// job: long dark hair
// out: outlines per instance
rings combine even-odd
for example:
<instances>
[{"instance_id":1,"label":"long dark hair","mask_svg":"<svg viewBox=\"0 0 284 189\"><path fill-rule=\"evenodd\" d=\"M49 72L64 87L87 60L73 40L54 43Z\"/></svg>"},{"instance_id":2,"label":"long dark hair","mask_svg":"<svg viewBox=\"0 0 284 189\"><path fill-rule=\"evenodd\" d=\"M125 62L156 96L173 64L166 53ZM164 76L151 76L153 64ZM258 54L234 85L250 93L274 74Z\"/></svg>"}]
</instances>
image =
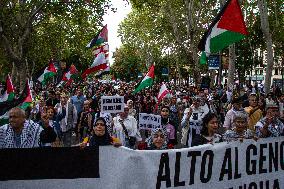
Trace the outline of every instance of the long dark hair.
<instances>
[{"instance_id":1,"label":"long dark hair","mask_svg":"<svg viewBox=\"0 0 284 189\"><path fill-rule=\"evenodd\" d=\"M217 114L210 112L207 114L206 114L202 120L202 125L201 134L205 136L208 136L209 135L208 131L208 127L207 126L210 121L214 118L218 118L217 115Z\"/></svg>"}]
</instances>

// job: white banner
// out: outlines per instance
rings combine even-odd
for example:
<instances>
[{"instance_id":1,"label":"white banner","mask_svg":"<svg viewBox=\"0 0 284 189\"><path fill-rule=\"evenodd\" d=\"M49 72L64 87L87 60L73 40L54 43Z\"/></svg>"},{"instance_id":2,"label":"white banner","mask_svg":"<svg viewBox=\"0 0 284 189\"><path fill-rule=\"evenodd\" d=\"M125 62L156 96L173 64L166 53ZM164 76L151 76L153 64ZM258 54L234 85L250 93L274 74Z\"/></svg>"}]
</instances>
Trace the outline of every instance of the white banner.
<instances>
[{"instance_id":1,"label":"white banner","mask_svg":"<svg viewBox=\"0 0 284 189\"><path fill-rule=\"evenodd\" d=\"M162 116L158 115L143 113L139 113L139 129L143 129L150 130L157 128L161 128L161 117Z\"/></svg>"},{"instance_id":2,"label":"white banner","mask_svg":"<svg viewBox=\"0 0 284 189\"><path fill-rule=\"evenodd\" d=\"M124 110L124 96L102 96L101 99L101 112L104 113L116 113L123 112Z\"/></svg>"},{"instance_id":3,"label":"white banner","mask_svg":"<svg viewBox=\"0 0 284 189\"><path fill-rule=\"evenodd\" d=\"M17 188L26 189L34 188L49 189L64 189L62 188L75 189L81 188L88 189L152 189L172 189L176 188L181 189L204 189L208 188L213 189L284 189L284 137L279 138L261 139L257 142L252 140L246 140L243 142L222 143L213 145L205 145L196 147L173 150L151 151L135 151L123 147L117 148L111 146L107 147L101 147L99 150L99 174L100 178L60 179L36 180L17 180L0 182L0 189L11 189ZM56 166L56 162L49 167Z\"/></svg>"}]
</instances>

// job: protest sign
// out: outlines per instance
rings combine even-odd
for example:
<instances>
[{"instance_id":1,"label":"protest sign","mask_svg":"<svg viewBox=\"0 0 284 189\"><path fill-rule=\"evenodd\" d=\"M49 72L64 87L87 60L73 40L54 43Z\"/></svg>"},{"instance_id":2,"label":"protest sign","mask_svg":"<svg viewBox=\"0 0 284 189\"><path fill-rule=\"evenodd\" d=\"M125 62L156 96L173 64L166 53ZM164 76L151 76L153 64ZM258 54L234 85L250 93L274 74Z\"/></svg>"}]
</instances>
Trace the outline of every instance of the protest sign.
<instances>
[{"instance_id":1,"label":"protest sign","mask_svg":"<svg viewBox=\"0 0 284 189\"><path fill-rule=\"evenodd\" d=\"M124 97L122 96L102 96L101 101L101 112L104 113L116 113L123 112L124 110Z\"/></svg>"},{"instance_id":2,"label":"protest sign","mask_svg":"<svg viewBox=\"0 0 284 189\"><path fill-rule=\"evenodd\" d=\"M94 175L86 174L82 176L76 173L78 177L77 179L69 179L74 177L68 173L61 174L59 171L60 179L45 179L48 177L37 177L36 180L21 177L22 171L20 164L16 173L19 177L14 176L11 180L0 182L0 188L5 188L14 189L18 188L25 189L35 188L48 189L59 189L66 188L70 189L87 188L110 189L170 189L198 189L202 188L221 189L284 189L284 137L260 139L258 141L250 140L238 141L229 143L225 142L213 145L209 144L189 148L165 150L154 150L136 151L124 147L116 148L112 146L104 147L99 147L99 152L95 154L91 151L86 152L95 160L91 167L95 172L99 166L99 172ZM9 167L14 165L15 161L6 160L4 170L1 163L0 175L11 175ZM52 155L49 155L41 160L43 164L45 160L50 164L50 170L58 166L58 162L52 162L48 160ZM32 162L36 159L30 155L26 155L22 153L19 159L25 159L21 162ZM61 155L62 159L75 159L72 154L68 153L65 156L63 152ZM77 157L77 161L84 163L86 161L91 161L90 158L84 159L86 157ZM34 172L37 166L42 166L36 164L30 167L30 172ZM37 153L46 153L47 148L40 148ZM84 153L84 150L76 149L75 154ZM81 167L89 168L87 164L80 164ZM95 156L99 157L99 165L96 166L97 162ZM43 175L38 170L36 174Z\"/></svg>"},{"instance_id":3,"label":"protest sign","mask_svg":"<svg viewBox=\"0 0 284 189\"><path fill-rule=\"evenodd\" d=\"M139 113L139 129L151 130L157 128L161 128L161 117L162 116L158 115L143 113Z\"/></svg>"}]
</instances>

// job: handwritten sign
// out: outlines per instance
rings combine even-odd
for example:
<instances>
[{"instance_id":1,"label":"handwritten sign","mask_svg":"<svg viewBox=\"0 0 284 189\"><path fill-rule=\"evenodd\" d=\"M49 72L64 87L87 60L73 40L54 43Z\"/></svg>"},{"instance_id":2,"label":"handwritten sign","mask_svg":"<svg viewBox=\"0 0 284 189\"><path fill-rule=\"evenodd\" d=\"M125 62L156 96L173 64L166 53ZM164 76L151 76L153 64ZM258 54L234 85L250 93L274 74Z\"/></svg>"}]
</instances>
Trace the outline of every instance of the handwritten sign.
<instances>
[{"instance_id":1,"label":"handwritten sign","mask_svg":"<svg viewBox=\"0 0 284 189\"><path fill-rule=\"evenodd\" d=\"M122 96L102 96L101 101L101 112L104 113L116 113L123 112L124 110L124 97Z\"/></svg>"},{"instance_id":2,"label":"handwritten sign","mask_svg":"<svg viewBox=\"0 0 284 189\"><path fill-rule=\"evenodd\" d=\"M139 129L143 129L150 130L158 128L161 128L161 117L162 116L158 115L143 113L139 113Z\"/></svg>"}]
</instances>

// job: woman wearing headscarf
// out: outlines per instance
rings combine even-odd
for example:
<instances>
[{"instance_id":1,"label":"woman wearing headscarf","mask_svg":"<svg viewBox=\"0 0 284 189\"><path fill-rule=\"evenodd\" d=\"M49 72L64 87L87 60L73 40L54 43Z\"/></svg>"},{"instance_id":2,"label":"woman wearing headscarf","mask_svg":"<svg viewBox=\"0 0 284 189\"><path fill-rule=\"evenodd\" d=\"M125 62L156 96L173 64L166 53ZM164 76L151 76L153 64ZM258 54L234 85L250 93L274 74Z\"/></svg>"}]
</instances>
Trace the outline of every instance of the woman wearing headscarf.
<instances>
[{"instance_id":1,"label":"woman wearing headscarf","mask_svg":"<svg viewBox=\"0 0 284 189\"><path fill-rule=\"evenodd\" d=\"M168 149L167 140L167 135L164 131L164 130L160 128L152 129L151 136L145 140L146 144L145 149L148 150L161 150Z\"/></svg>"},{"instance_id":2,"label":"woman wearing headscarf","mask_svg":"<svg viewBox=\"0 0 284 189\"><path fill-rule=\"evenodd\" d=\"M173 146L177 144L176 139L176 135L175 128L170 120L170 108L167 106L163 106L161 109L161 114L160 112L161 118L161 124L162 128L164 131L164 133L166 133L168 141L167 140L168 144L169 144L173 145Z\"/></svg>"},{"instance_id":3,"label":"woman wearing headscarf","mask_svg":"<svg viewBox=\"0 0 284 189\"><path fill-rule=\"evenodd\" d=\"M120 146L121 144L117 140L112 138L109 134L106 127L106 122L104 118L101 117L97 118L94 124L92 129L92 133L90 137L86 137L83 142L79 145L83 148L88 145L89 146L104 146L109 145Z\"/></svg>"},{"instance_id":4,"label":"woman wearing headscarf","mask_svg":"<svg viewBox=\"0 0 284 189\"><path fill-rule=\"evenodd\" d=\"M196 135L193 139L192 144L192 146L196 146L206 144L212 144L220 142L222 142L222 138L221 135L217 134L217 131L219 126L219 122L216 114L209 112L210 113L206 114L202 120L202 128L200 134Z\"/></svg>"}]
</instances>

